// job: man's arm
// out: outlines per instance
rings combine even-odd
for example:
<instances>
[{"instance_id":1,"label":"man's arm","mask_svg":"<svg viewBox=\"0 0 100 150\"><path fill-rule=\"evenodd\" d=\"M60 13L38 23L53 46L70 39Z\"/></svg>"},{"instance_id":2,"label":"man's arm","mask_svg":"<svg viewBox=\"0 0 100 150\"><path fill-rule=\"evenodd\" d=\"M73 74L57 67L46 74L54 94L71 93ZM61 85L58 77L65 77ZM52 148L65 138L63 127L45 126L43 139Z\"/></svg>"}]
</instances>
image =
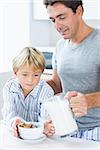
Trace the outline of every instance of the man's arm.
<instances>
[{"instance_id":1,"label":"man's arm","mask_svg":"<svg viewBox=\"0 0 100 150\"><path fill-rule=\"evenodd\" d=\"M62 92L62 88L60 79L56 71L54 71L52 75L51 79L46 81L53 89L55 94Z\"/></svg>"},{"instance_id":2,"label":"man's arm","mask_svg":"<svg viewBox=\"0 0 100 150\"><path fill-rule=\"evenodd\" d=\"M94 93L86 94L85 96L88 106L88 108L93 108L100 107L100 92L98 92Z\"/></svg>"}]
</instances>

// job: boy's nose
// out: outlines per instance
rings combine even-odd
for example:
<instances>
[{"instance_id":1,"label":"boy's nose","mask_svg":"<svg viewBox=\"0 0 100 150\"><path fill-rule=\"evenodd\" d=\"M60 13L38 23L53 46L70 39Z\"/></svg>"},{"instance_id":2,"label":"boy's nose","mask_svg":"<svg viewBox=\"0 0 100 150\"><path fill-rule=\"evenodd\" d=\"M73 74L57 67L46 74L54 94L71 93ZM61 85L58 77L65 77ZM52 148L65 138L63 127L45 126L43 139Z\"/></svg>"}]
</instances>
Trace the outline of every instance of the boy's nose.
<instances>
[{"instance_id":1,"label":"boy's nose","mask_svg":"<svg viewBox=\"0 0 100 150\"><path fill-rule=\"evenodd\" d=\"M33 80L33 77L29 77L28 80L30 82L34 81Z\"/></svg>"}]
</instances>

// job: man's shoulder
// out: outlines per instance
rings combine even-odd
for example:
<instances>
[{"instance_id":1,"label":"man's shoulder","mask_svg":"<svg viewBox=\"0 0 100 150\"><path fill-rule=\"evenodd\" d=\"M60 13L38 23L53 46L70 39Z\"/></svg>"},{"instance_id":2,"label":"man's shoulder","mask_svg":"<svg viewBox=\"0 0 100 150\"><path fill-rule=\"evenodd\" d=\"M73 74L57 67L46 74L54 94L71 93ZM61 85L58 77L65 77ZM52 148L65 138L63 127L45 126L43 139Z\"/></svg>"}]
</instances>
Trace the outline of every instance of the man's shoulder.
<instances>
[{"instance_id":1,"label":"man's shoulder","mask_svg":"<svg viewBox=\"0 0 100 150\"><path fill-rule=\"evenodd\" d=\"M94 29L96 30L99 35L100 33L100 29L98 28Z\"/></svg>"},{"instance_id":2,"label":"man's shoulder","mask_svg":"<svg viewBox=\"0 0 100 150\"><path fill-rule=\"evenodd\" d=\"M95 37L100 37L100 29L94 29L94 30L95 35L94 33Z\"/></svg>"},{"instance_id":3,"label":"man's shoulder","mask_svg":"<svg viewBox=\"0 0 100 150\"><path fill-rule=\"evenodd\" d=\"M94 31L93 38L92 38L95 44L96 42L96 45L100 45L100 29L95 29Z\"/></svg>"}]
</instances>

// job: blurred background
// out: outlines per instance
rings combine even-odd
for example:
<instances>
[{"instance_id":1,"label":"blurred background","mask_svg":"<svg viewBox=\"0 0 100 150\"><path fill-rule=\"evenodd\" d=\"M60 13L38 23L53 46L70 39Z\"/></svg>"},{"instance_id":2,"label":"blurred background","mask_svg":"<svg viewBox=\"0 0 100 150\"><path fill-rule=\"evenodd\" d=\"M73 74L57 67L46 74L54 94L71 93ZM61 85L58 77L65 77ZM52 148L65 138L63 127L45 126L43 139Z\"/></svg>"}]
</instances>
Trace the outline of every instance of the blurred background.
<instances>
[{"instance_id":1,"label":"blurred background","mask_svg":"<svg viewBox=\"0 0 100 150\"><path fill-rule=\"evenodd\" d=\"M46 74L45 78L47 78L47 75L51 75L52 71L52 63L51 65L52 59L52 55L55 49L56 44L60 37L60 36L55 29L52 24L48 17L45 6L43 4L42 0L0 0L0 119L2 118L1 113L1 109L3 104L2 93L2 89L6 81L12 74L12 63L11 63L14 56L22 49L27 46L37 47L40 51L42 51L45 57L46 61L46 68L44 74ZM100 28L100 12L99 14L100 6L100 0L83 0L84 8L84 14L83 16L86 22L90 25L96 28Z\"/></svg>"}]
</instances>

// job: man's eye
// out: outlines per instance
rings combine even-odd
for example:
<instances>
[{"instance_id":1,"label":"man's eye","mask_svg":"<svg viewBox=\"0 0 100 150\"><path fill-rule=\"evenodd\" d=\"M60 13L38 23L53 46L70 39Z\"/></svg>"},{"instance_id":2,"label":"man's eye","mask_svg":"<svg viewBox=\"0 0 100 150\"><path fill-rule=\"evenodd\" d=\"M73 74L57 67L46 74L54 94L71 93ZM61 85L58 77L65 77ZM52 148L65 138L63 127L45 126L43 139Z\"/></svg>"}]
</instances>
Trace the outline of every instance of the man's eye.
<instances>
[{"instance_id":1,"label":"man's eye","mask_svg":"<svg viewBox=\"0 0 100 150\"><path fill-rule=\"evenodd\" d=\"M52 22L55 22L55 20L52 20Z\"/></svg>"},{"instance_id":2,"label":"man's eye","mask_svg":"<svg viewBox=\"0 0 100 150\"><path fill-rule=\"evenodd\" d=\"M50 18L51 22L55 22L55 19L51 19Z\"/></svg>"},{"instance_id":3,"label":"man's eye","mask_svg":"<svg viewBox=\"0 0 100 150\"><path fill-rule=\"evenodd\" d=\"M65 16L60 16L59 19L61 20L65 19Z\"/></svg>"}]
</instances>

